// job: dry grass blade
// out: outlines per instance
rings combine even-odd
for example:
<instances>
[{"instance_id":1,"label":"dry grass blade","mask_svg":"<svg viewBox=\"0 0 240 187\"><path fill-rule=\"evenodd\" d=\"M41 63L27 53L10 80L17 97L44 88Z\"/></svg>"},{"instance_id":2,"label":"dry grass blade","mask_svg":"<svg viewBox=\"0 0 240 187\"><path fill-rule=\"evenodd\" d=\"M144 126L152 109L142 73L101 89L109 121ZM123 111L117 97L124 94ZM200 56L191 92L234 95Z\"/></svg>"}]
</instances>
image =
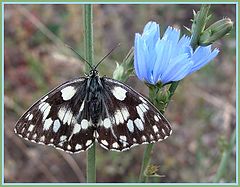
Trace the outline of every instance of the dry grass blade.
<instances>
[{"instance_id":1,"label":"dry grass blade","mask_svg":"<svg viewBox=\"0 0 240 187\"><path fill-rule=\"evenodd\" d=\"M21 13L28 19L32 22L32 24L36 26L36 28L37 28L47 37L53 42L57 45L61 46L59 47L64 47L65 49L67 48L63 46L66 44L63 43L61 39L60 39L52 32L38 19L23 6L16 6L17 10Z\"/></svg>"},{"instance_id":2,"label":"dry grass blade","mask_svg":"<svg viewBox=\"0 0 240 187\"><path fill-rule=\"evenodd\" d=\"M196 91L192 92L195 96L203 98L204 100L213 105L221 109L225 108L228 104L229 109L231 112L231 114L235 116L236 114L236 110L234 106L230 103L228 101L224 100L221 98L219 98L206 92L201 90L201 89L194 87L193 89Z\"/></svg>"},{"instance_id":3,"label":"dry grass blade","mask_svg":"<svg viewBox=\"0 0 240 187\"><path fill-rule=\"evenodd\" d=\"M72 55L72 51L71 51L67 48L65 43L50 30L35 16L23 6L17 6L16 8L20 13L26 17L26 19L29 19L34 26L39 30L50 40L58 46L62 52L62 53L66 53L67 51L67 55L70 51ZM55 58L61 58L61 60L69 62L74 62L76 65L76 61L79 65L79 61L75 58L71 58L64 56L66 55L57 54L59 53L55 53L53 54ZM82 67L83 69L83 66Z\"/></svg>"},{"instance_id":4,"label":"dry grass blade","mask_svg":"<svg viewBox=\"0 0 240 187\"><path fill-rule=\"evenodd\" d=\"M83 182L85 180L85 176L84 176L82 171L79 167L77 163L73 158L72 156L61 151L58 152L61 154L61 155L66 161L72 169L77 177L79 181L79 182Z\"/></svg>"}]
</instances>

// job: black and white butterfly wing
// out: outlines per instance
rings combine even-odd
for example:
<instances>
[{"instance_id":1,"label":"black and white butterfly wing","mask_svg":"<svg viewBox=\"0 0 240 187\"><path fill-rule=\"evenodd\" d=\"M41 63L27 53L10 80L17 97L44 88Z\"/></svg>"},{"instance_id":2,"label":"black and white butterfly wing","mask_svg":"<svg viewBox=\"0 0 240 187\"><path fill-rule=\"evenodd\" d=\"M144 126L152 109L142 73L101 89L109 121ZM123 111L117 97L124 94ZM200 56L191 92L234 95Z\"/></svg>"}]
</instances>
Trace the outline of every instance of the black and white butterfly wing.
<instances>
[{"instance_id":1,"label":"black and white butterfly wing","mask_svg":"<svg viewBox=\"0 0 240 187\"><path fill-rule=\"evenodd\" d=\"M15 128L15 132L20 136L28 140L35 142L53 146L68 152L73 153L84 151L91 147L91 146L96 139L101 146L107 149L117 151L123 151L137 145L156 142L165 139L170 135L172 131L168 122L160 112L143 96L121 82L105 77L100 78L94 74L93 76L84 78L78 78L67 82L54 89L44 96L31 107L27 111L18 121Z\"/></svg>"},{"instance_id":2,"label":"black and white butterfly wing","mask_svg":"<svg viewBox=\"0 0 240 187\"><path fill-rule=\"evenodd\" d=\"M87 92L86 90L87 78L82 77L69 81L61 85L54 89L44 96L31 107L23 115L18 121L16 125L14 130L19 136L31 141L34 142L53 146L71 153L72 152L78 152L86 150L91 146L94 140L93 139L94 128L91 126L89 113L87 104L85 100Z\"/></svg>"},{"instance_id":3,"label":"black and white butterfly wing","mask_svg":"<svg viewBox=\"0 0 240 187\"><path fill-rule=\"evenodd\" d=\"M141 144L145 144L157 142L167 138L172 132L171 128L168 121L165 118L158 110L155 106L148 101L145 97L138 93L134 90L126 85L118 81L108 78L104 77L100 79L104 88L102 95L103 109L102 118L99 124L100 125L97 130L98 133L97 140L103 148L118 151L122 151L127 150L132 147Z\"/></svg>"}]
</instances>

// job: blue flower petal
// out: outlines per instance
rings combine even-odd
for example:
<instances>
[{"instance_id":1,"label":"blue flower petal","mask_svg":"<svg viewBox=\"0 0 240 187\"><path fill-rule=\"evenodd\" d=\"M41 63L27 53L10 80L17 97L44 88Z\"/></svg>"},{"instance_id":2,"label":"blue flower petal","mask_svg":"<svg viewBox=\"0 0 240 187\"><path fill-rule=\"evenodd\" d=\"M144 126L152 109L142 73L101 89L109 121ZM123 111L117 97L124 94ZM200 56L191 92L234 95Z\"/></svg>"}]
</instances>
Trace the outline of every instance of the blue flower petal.
<instances>
[{"instance_id":1,"label":"blue flower petal","mask_svg":"<svg viewBox=\"0 0 240 187\"><path fill-rule=\"evenodd\" d=\"M144 81L151 82L150 75L149 77L148 64L149 59L148 56L148 50L146 44L146 43L138 33L135 38L135 55L133 56L136 56L134 60L134 65L136 68L136 72L139 79ZM136 63L137 62L139 63Z\"/></svg>"},{"instance_id":2,"label":"blue flower petal","mask_svg":"<svg viewBox=\"0 0 240 187\"><path fill-rule=\"evenodd\" d=\"M171 42L164 40L158 40L157 45L156 43L156 48L155 48L157 55L156 63L155 63L153 71L153 75L154 83L158 83L157 82L162 80L158 78L165 72L165 71L169 65L172 53L172 49L173 47L172 42Z\"/></svg>"},{"instance_id":3,"label":"blue flower petal","mask_svg":"<svg viewBox=\"0 0 240 187\"><path fill-rule=\"evenodd\" d=\"M180 40L179 40L177 45L180 46L189 46L191 42L191 38L185 35L183 35Z\"/></svg>"},{"instance_id":4,"label":"blue flower petal","mask_svg":"<svg viewBox=\"0 0 240 187\"><path fill-rule=\"evenodd\" d=\"M189 73L191 69L191 64L193 64L193 62L191 61L189 61L189 64L186 64L184 65L173 75L170 77L169 75L168 79L166 78L164 83L166 83L174 81L178 81L182 79L189 74Z\"/></svg>"},{"instance_id":5,"label":"blue flower petal","mask_svg":"<svg viewBox=\"0 0 240 187\"><path fill-rule=\"evenodd\" d=\"M179 54L185 53L186 51L186 47L188 51L189 50L193 50L192 49L190 45L191 40L190 37L184 35L184 37L183 35L177 44L176 47L177 50L173 53L176 54L174 57L178 55Z\"/></svg>"},{"instance_id":6,"label":"blue flower petal","mask_svg":"<svg viewBox=\"0 0 240 187\"><path fill-rule=\"evenodd\" d=\"M180 30L170 27L168 27L164 34L162 39L164 40L168 40L172 42L173 45L176 45L178 42L180 35Z\"/></svg>"},{"instance_id":7,"label":"blue flower petal","mask_svg":"<svg viewBox=\"0 0 240 187\"><path fill-rule=\"evenodd\" d=\"M150 30L154 30L159 29L159 24L158 24L155 22L151 21L147 23L144 28L143 33L145 33L149 31Z\"/></svg>"},{"instance_id":8,"label":"blue flower petal","mask_svg":"<svg viewBox=\"0 0 240 187\"><path fill-rule=\"evenodd\" d=\"M134 65L135 71L137 75L140 80L144 80L145 75L146 77L146 72L144 72L145 67L144 69L143 67L145 66L145 59L143 51L142 53L143 49L142 44L143 46L143 44L140 34L136 33L138 34L135 34L135 40L134 57Z\"/></svg>"},{"instance_id":9,"label":"blue flower petal","mask_svg":"<svg viewBox=\"0 0 240 187\"><path fill-rule=\"evenodd\" d=\"M157 40L160 36L160 29L159 25L155 22L150 22L145 26L142 36L142 38L149 44L147 45L151 48L155 45Z\"/></svg>"},{"instance_id":10,"label":"blue flower petal","mask_svg":"<svg viewBox=\"0 0 240 187\"><path fill-rule=\"evenodd\" d=\"M139 66L140 60L138 56L138 54L139 52L137 48L138 44L137 40L139 39L139 34L137 33L135 34L134 49L134 66L135 72L139 79L142 79L140 78L141 76L139 70Z\"/></svg>"},{"instance_id":11,"label":"blue flower petal","mask_svg":"<svg viewBox=\"0 0 240 187\"><path fill-rule=\"evenodd\" d=\"M145 66L141 67L145 70L143 70L144 72L145 77L144 77L145 79L144 80L148 82L151 82L152 84L152 79L151 77L153 68L153 64L155 60L152 60L153 57L154 59L153 53L151 56L152 51L149 51L148 47L145 41L143 43L143 50L142 50L145 61L145 65L144 63Z\"/></svg>"},{"instance_id":12,"label":"blue flower petal","mask_svg":"<svg viewBox=\"0 0 240 187\"><path fill-rule=\"evenodd\" d=\"M182 79L184 77L188 74L191 69L191 61L188 57L188 54L182 54L172 59L164 73L162 74L161 79L163 83L165 83Z\"/></svg>"},{"instance_id":13,"label":"blue flower petal","mask_svg":"<svg viewBox=\"0 0 240 187\"><path fill-rule=\"evenodd\" d=\"M151 81L152 83L152 72L154 64L156 60L156 55L157 57L155 50L151 50L154 49L157 41L160 36L160 29L159 25L155 22L149 22L145 27L142 36L142 40L144 41L143 50L144 51L142 51L145 57L145 62L146 74L147 74L145 78L146 81Z\"/></svg>"},{"instance_id":14,"label":"blue flower petal","mask_svg":"<svg viewBox=\"0 0 240 187\"><path fill-rule=\"evenodd\" d=\"M168 27L163 36L161 40L160 35L160 27L157 23L153 22L149 22L145 27L142 35L138 34L135 35L134 60L134 65L136 74L140 80L144 80L151 84L155 84L160 81L165 84L166 83L183 79L184 77L201 68L215 57L216 57L220 50L215 49L211 52L211 46L205 47L198 47L194 52L190 44L191 38L185 35L180 38L180 30Z\"/></svg>"},{"instance_id":15,"label":"blue flower petal","mask_svg":"<svg viewBox=\"0 0 240 187\"><path fill-rule=\"evenodd\" d=\"M197 48L193 54L192 59L194 62L193 66L190 73L192 73L198 70L204 66L208 63L218 55L219 51L218 49L213 49L215 50L211 51L211 46L203 47L202 48L201 46Z\"/></svg>"}]
</instances>

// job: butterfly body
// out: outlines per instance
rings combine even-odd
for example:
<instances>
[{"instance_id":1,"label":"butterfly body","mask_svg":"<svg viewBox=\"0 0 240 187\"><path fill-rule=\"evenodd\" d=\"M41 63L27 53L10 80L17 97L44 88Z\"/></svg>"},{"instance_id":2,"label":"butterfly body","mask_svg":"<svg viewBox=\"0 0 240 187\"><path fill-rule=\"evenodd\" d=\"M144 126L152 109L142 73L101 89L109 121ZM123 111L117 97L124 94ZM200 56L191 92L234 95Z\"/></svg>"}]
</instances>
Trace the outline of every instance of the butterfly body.
<instances>
[{"instance_id":1,"label":"butterfly body","mask_svg":"<svg viewBox=\"0 0 240 187\"><path fill-rule=\"evenodd\" d=\"M101 111L103 105L101 96L104 88L103 89L102 81L99 77L99 76L94 74L90 76L87 81L88 81L87 91L90 94L87 94L86 103L89 107L89 112L91 115L91 120L94 126L96 127L99 121L102 111L102 109Z\"/></svg>"},{"instance_id":2,"label":"butterfly body","mask_svg":"<svg viewBox=\"0 0 240 187\"><path fill-rule=\"evenodd\" d=\"M87 77L80 77L64 83L51 91L39 100L28 109L18 121L15 127L15 131L19 136L36 143L51 145L59 149L72 153L84 151L91 147L95 140L104 148L108 150L119 151L123 151L140 144L153 143L165 139L170 135L172 131L169 123L153 104L140 94L125 84L113 79L106 77L100 77L94 68Z\"/></svg>"}]
</instances>

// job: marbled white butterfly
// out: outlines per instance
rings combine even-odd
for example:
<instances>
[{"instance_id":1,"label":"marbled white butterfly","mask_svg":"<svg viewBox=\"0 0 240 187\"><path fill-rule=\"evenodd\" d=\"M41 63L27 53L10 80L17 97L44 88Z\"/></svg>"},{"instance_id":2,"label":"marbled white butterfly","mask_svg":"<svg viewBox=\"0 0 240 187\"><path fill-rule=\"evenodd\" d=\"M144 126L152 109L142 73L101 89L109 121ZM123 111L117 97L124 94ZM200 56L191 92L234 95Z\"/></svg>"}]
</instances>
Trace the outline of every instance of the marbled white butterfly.
<instances>
[{"instance_id":1,"label":"marbled white butterfly","mask_svg":"<svg viewBox=\"0 0 240 187\"><path fill-rule=\"evenodd\" d=\"M22 116L18 121L14 130L19 136L36 143L50 145L70 153L77 153L89 149L92 145L95 140L104 148L108 150L119 151L123 151L140 144L144 144L153 143L165 139L170 135L172 131L168 121L150 101L140 94L125 84L113 79L104 76L100 77L96 68L107 55L94 67L91 67L90 73L84 77L80 77L66 82L51 91L44 96L30 107Z\"/></svg>"}]
</instances>

